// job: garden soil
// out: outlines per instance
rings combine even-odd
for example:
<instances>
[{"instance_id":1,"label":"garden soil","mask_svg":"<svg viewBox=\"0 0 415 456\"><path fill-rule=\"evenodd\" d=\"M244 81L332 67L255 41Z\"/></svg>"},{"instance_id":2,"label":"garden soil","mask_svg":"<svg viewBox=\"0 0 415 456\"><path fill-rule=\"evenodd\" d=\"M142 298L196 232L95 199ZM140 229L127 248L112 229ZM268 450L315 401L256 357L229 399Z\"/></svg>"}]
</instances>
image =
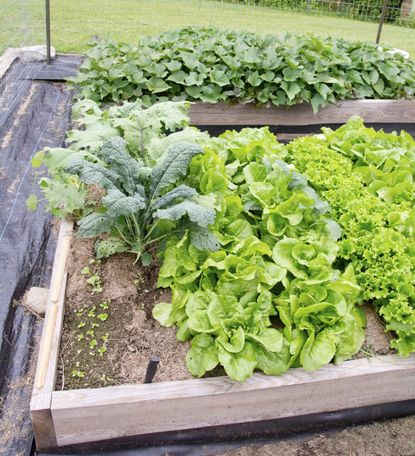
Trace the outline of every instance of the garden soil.
<instances>
[{"instance_id":1,"label":"garden soil","mask_svg":"<svg viewBox=\"0 0 415 456\"><path fill-rule=\"evenodd\" d=\"M190 344L177 341L175 328L163 328L152 316L153 306L158 302L170 302L170 294L165 290L156 288L159 265L155 257L151 266L145 268L134 263L136 257L131 254L119 254L99 262L94 260L94 250L92 241L77 239L72 240L71 252L68 262L68 275L65 305L65 313L60 355L59 374L57 389L73 389L89 387L98 387L128 383L143 383L150 356L159 356L160 364L153 382L192 379L185 366L185 357ZM91 274L99 278L102 291L94 291L93 286L87 282ZM81 273L85 267L89 268L90 274ZM104 351L99 351L101 347L105 347Z\"/></svg>"}]
</instances>

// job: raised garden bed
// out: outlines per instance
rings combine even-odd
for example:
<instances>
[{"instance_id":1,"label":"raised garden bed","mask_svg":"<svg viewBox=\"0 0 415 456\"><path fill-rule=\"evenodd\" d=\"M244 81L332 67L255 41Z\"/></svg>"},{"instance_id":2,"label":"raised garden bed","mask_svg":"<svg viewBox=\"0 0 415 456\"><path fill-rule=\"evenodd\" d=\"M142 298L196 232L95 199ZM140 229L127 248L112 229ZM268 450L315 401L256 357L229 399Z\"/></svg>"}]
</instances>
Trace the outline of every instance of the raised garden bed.
<instances>
[{"instance_id":1,"label":"raised garden bed","mask_svg":"<svg viewBox=\"0 0 415 456\"><path fill-rule=\"evenodd\" d=\"M72 235L72 221L62 221L54 265L31 408L37 447L43 450L72 445L136 436L276 419L281 419L415 399L415 356L403 360L395 355L384 355L347 361L338 366L330 365L312 373L299 369L292 369L287 373L277 377L256 374L244 383L235 382L226 377L218 377L146 384L129 384L102 388L55 391L55 382L58 370L59 347L64 309L66 278L66 267Z\"/></svg>"},{"instance_id":2,"label":"raised garden bed","mask_svg":"<svg viewBox=\"0 0 415 456\"><path fill-rule=\"evenodd\" d=\"M56 391L55 385L58 372L59 348L62 331L66 282L66 270L73 229L72 222L62 221L55 259L31 407L37 447L42 450L94 442L172 432L208 429L212 427L277 420L302 417L415 399L415 357L403 358L389 354L347 361L338 366L329 365L311 373L297 367L278 377L256 374L244 383L235 382L226 377L216 377L145 384L128 384L99 388ZM247 106L193 105L191 109L191 124L204 126L307 125L344 123L352 114L361 115L368 123L405 124L405 129L415 122L415 102L406 100L388 101L369 100L344 102L322 109L315 116L309 107L257 109Z\"/></svg>"}]
</instances>

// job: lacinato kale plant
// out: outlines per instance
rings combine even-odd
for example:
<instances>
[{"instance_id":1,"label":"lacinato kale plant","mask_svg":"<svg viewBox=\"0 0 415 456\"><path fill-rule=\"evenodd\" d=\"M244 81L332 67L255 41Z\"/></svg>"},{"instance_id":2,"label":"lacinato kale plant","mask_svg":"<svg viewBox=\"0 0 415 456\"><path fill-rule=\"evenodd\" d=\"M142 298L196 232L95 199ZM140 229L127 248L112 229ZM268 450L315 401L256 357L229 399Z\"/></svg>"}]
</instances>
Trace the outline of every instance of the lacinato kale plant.
<instances>
[{"instance_id":1,"label":"lacinato kale plant","mask_svg":"<svg viewBox=\"0 0 415 456\"><path fill-rule=\"evenodd\" d=\"M163 103L148 109L142 109L139 104L126 103L122 106L102 111L92 102L85 101L75 105L76 116L84 129L75 129L68 134L69 148L48 149L37 154L31 163L37 168L43 163L47 166L50 177L41 179L40 185L48 202L47 208L57 217L73 216L78 220L77 236L97 239L96 252L99 258L126 251L135 253L146 265L150 260L149 247L156 242L161 242L170 231L182 236L187 233L196 248L216 250L218 242L208 229L215 219L215 201L213 196L199 194L195 189L183 183L191 159L204 151L199 145L183 141L183 139L197 140L207 136L195 129L186 128L188 104L182 103ZM33 208L37 207L36 197L30 197L27 203ZM169 134L166 133L181 127L185 129Z\"/></svg>"}]
</instances>

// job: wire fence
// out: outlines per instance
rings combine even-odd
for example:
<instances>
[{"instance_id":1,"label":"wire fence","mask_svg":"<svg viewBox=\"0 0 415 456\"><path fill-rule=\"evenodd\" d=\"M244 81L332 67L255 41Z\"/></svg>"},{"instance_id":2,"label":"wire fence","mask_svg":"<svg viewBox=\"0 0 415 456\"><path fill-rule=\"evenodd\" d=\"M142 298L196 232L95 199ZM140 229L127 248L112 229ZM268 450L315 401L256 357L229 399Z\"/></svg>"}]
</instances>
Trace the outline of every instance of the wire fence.
<instances>
[{"instance_id":1,"label":"wire fence","mask_svg":"<svg viewBox=\"0 0 415 456\"><path fill-rule=\"evenodd\" d=\"M84 52L87 48L86 43L95 35L133 43L142 35L154 34L188 25L207 25L248 30L260 33L309 32L357 40L375 42L384 0L176 0L51 0L51 32L52 44L58 52ZM0 55L8 47L18 47L46 43L45 23L45 0L0 0ZM411 55L415 55L415 0L388 0L384 16L385 23L381 43L408 50Z\"/></svg>"},{"instance_id":2,"label":"wire fence","mask_svg":"<svg viewBox=\"0 0 415 456\"><path fill-rule=\"evenodd\" d=\"M36 44L42 44L44 41L44 0L0 0L0 55L7 47L21 47Z\"/></svg>"},{"instance_id":3,"label":"wire fence","mask_svg":"<svg viewBox=\"0 0 415 456\"><path fill-rule=\"evenodd\" d=\"M221 0L230 3L236 3L254 6L262 6L308 14L334 16L363 21L374 22L379 22L381 18L383 0ZM415 28L415 0L389 0L387 3L384 18L385 22L401 26Z\"/></svg>"}]
</instances>

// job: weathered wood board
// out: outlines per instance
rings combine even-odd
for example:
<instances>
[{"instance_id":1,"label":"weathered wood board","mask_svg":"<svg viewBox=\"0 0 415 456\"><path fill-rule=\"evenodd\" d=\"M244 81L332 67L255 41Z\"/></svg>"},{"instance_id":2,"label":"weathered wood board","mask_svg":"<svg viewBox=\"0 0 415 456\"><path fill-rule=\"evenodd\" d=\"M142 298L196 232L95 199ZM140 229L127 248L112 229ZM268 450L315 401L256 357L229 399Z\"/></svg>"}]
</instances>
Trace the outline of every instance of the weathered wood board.
<instances>
[{"instance_id":1,"label":"weathered wood board","mask_svg":"<svg viewBox=\"0 0 415 456\"><path fill-rule=\"evenodd\" d=\"M32 397L30 406L36 441L40 443L40 448L51 448L56 447L56 438L51 413L52 393L55 387L58 359L64 312L64 303L66 283L66 267L73 230L73 223L67 220L62 220L55 255L42 335Z\"/></svg>"},{"instance_id":2,"label":"weathered wood board","mask_svg":"<svg viewBox=\"0 0 415 456\"><path fill-rule=\"evenodd\" d=\"M400 100L354 100L342 101L323 108L314 114L309 104L303 104L287 107L256 107L251 104L239 104L231 105L223 103L214 104L204 103L195 103L191 105L190 112L191 124L196 125L245 125L249 126L262 125L276 126L281 125L297 125L295 126L345 123L352 115L357 115L363 118L366 123L415 123L415 100L398 99Z\"/></svg>"},{"instance_id":3,"label":"weathered wood board","mask_svg":"<svg viewBox=\"0 0 415 456\"><path fill-rule=\"evenodd\" d=\"M68 445L138 435L274 419L332 411L410 399L415 399L415 357L400 359L393 355L349 361L338 366L329 365L315 372L308 372L301 369L293 369L278 378L257 373L245 383L239 383L223 377L137 385L127 385L93 389L53 392L51 412L58 446Z\"/></svg>"}]
</instances>

